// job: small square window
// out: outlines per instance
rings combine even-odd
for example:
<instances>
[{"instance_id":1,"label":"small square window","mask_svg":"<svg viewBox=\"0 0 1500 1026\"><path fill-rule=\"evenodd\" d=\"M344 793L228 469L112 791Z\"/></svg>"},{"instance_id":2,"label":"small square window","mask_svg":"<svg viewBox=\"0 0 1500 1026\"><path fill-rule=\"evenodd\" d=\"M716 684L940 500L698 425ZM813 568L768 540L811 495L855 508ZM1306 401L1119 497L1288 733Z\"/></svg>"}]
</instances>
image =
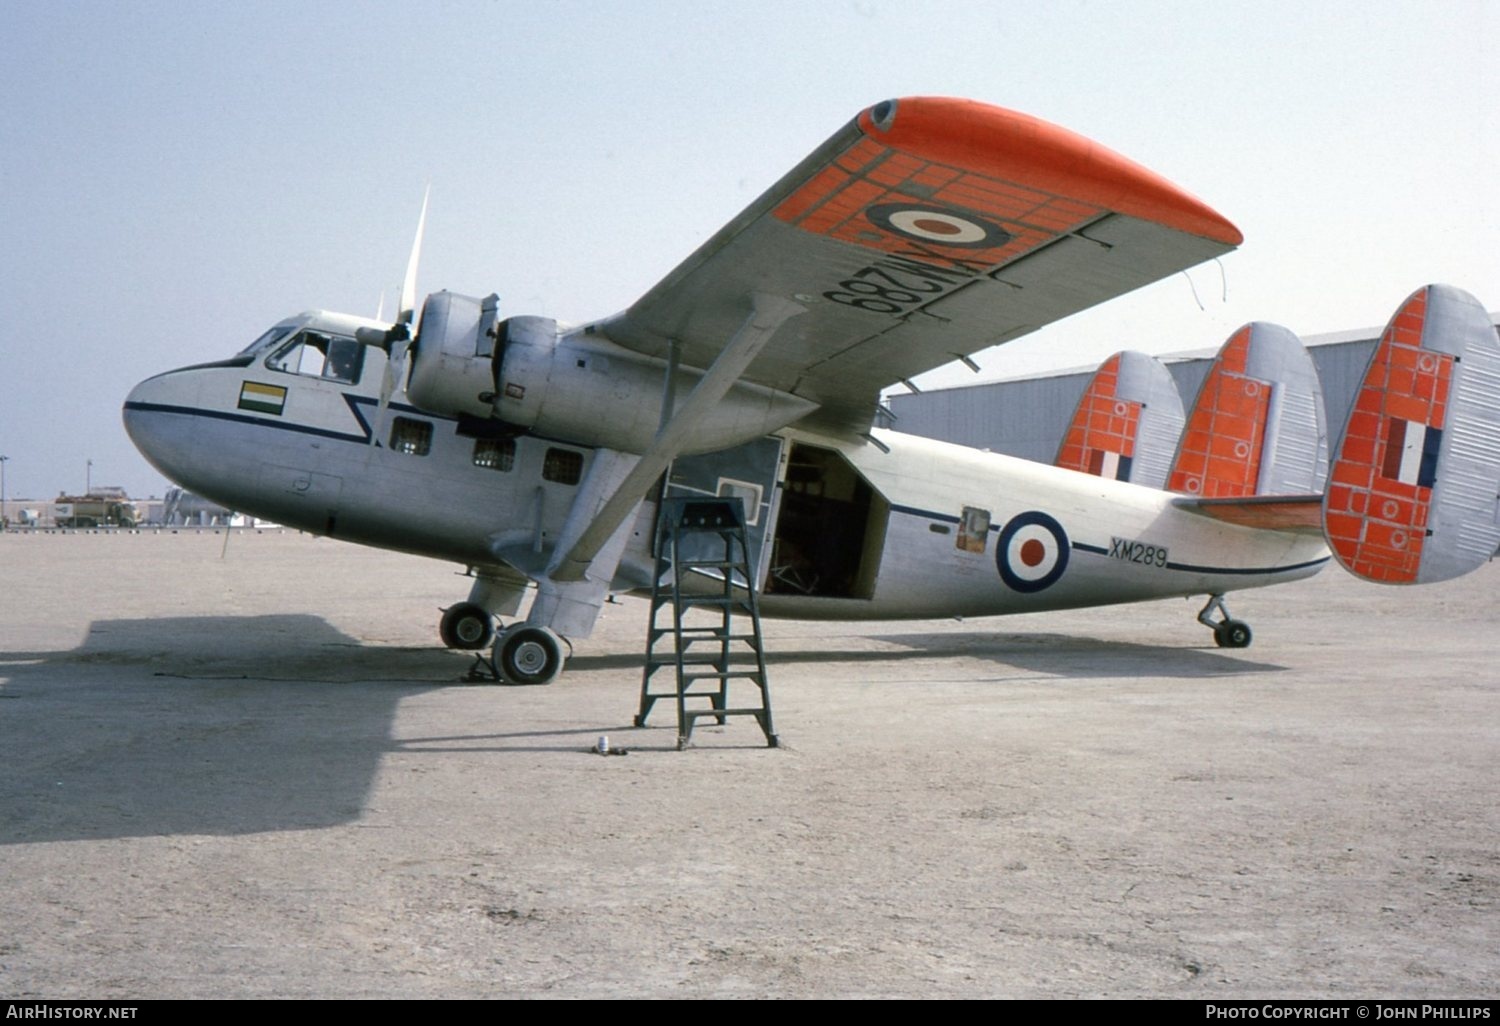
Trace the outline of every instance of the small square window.
<instances>
[{"instance_id":1,"label":"small square window","mask_svg":"<svg viewBox=\"0 0 1500 1026\"><path fill-rule=\"evenodd\" d=\"M578 452L554 448L549 448L544 457L543 476L546 480L567 485L575 485L580 481L583 461L582 455Z\"/></svg>"},{"instance_id":2,"label":"small square window","mask_svg":"<svg viewBox=\"0 0 1500 1026\"><path fill-rule=\"evenodd\" d=\"M504 472L513 470L516 447L514 439L476 439L472 460L474 465Z\"/></svg>"},{"instance_id":3,"label":"small square window","mask_svg":"<svg viewBox=\"0 0 1500 1026\"><path fill-rule=\"evenodd\" d=\"M955 546L962 551L981 553L985 552L990 523L990 511L973 507L963 507Z\"/></svg>"},{"instance_id":4,"label":"small square window","mask_svg":"<svg viewBox=\"0 0 1500 1026\"><path fill-rule=\"evenodd\" d=\"M753 483L727 478L719 478L717 492L719 497L740 498L743 504L746 526L756 526L758 523L763 492L762 486Z\"/></svg>"},{"instance_id":5,"label":"small square window","mask_svg":"<svg viewBox=\"0 0 1500 1026\"><path fill-rule=\"evenodd\" d=\"M393 422L388 446L394 451L414 455L426 455L430 452L433 429L432 423L405 417L396 417Z\"/></svg>"}]
</instances>

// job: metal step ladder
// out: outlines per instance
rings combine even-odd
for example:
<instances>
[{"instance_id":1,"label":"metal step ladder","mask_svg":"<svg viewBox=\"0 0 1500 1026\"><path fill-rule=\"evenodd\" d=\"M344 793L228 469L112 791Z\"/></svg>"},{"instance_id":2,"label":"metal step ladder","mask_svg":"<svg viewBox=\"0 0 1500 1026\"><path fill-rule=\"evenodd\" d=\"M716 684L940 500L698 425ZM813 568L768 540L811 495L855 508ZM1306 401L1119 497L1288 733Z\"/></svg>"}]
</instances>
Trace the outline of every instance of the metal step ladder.
<instances>
[{"instance_id":1,"label":"metal step ladder","mask_svg":"<svg viewBox=\"0 0 1500 1026\"><path fill-rule=\"evenodd\" d=\"M642 728L657 700L671 699L676 703L679 750L688 747L697 719L711 716L722 726L730 716L754 716L771 748L780 745L773 726L757 599L746 534L742 501L737 498L672 497L663 500L639 711L633 723ZM732 680L744 680L756 688L755 705L730 706L729 689ZM676 671L671 690L652 690L653 675L666 667ZM707 708L689 708L689 702L707 699Z\"/></svg>"}]
</instances>

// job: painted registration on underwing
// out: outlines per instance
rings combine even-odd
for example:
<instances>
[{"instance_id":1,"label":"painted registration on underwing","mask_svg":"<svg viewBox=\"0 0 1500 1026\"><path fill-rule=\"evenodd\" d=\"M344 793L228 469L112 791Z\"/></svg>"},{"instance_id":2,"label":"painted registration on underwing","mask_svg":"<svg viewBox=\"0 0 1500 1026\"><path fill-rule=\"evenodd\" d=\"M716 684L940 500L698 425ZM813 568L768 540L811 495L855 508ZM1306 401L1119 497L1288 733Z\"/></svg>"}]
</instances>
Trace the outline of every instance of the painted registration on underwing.
<instances>
[{"instance_id":1,"label":"painted registration on underwing","mask_svg":"<svg viewBox=\"0 0 1500 1026\"><path fill-rule=\"evenodd\" d=\"M915 253L900 252L867 265L839 283L837 289L823 292L824 298L854 308L882 314L903 314L954 289L977 274L964 260L949 258L919 245ZM917 259L947 260L949 266L941 268Z\"/></svg>"},{"instance_id":2,"label":"painted registration on underwing","mask_svg":"<svg viewBox=\"0 0 1500 1026\"><path fill-rule=\"evenodd\" d=\"M1132 563L1161 568L1165 568L1168 563L1168 547L1144 543L1131 539L1111 536L1108 553L1109 557Z\"/></svg>"}]
</instances>

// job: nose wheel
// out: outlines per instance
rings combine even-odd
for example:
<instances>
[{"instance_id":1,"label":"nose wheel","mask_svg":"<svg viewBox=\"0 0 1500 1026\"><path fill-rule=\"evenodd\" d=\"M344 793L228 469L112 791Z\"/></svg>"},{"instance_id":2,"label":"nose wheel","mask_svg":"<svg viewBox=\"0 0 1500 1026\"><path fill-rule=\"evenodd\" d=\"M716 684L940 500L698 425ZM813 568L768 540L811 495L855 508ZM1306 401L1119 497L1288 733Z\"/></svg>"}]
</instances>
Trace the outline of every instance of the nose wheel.
<instances>
[{"instance_id":1,"label":"nose wheel","mask_svg":"<svg viewBox=\"0 0 1500 1026\"><path fill-rule=\"evenodd\" d=\"M1249 646L1253 637L1251 629L1247 623L1232 618L1229 613L1221 595L1212 595L1198 615L1198 621L1212 629L1215 642L1220 648L1245 648ZM1215 612L1221 617L1217 621L1211 617Z\"/></svg>"},{"instance_id":2,"label":"nose wheel","mask_svg":"<svg viewBox=\"0 0 1500 1026\"><path fill-rule=\"evenodd\" d=\"M461 602L444 610L439 627L441 639L447 647L460 650L481 650L490 644L495 635L494 619L488 611L473 602Z\"/></svg>"}]
</instances>

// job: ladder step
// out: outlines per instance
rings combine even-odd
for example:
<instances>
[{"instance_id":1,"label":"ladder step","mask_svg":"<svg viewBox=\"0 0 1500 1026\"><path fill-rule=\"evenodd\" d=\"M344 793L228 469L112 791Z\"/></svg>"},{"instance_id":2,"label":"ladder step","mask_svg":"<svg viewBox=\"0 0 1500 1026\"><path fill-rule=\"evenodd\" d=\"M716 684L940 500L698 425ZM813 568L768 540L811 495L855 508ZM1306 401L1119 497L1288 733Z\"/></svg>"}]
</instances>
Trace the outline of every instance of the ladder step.
<instances>
[{"instance_id":1,"label":"ladder step","mask_svg":"<svg viewBox=\"0 0 1500 1026\"><path fill-rule=\"evenodd\" d=\"M684 715L690 719L702 717L733 716L753 715L759 717L764 715L767 710L763 708L745 707L747 708L702 709L685 710Z\"/></svg>"},{"instance_id":2,"label":"ladder step","mask_svg":"<svg viewBox=\"0 0 1500 1026\"><path fill-rule=\"evenodd\" d=\"M716 608L740 609L747 614L751 611L745 600L736 597L716 596L684 596L679 603L680 607L684 609L699 607Z\"/></svg>"},{"instance_id":3,"label":"ladder step","mask_svg":"<svg viewBox=\"0 0 1500 1026\"><path fill-rule=\"evenodd\" d=\"M713 626L684 626L679 630L671 626L662 627L656 626L650 627L650 633L653 639L676 634L680 634L685 640L695 642L707 640L741 640L755 638L754 633L732 632L729 625L715 625Z\"/></svg>"}]
</instances>

